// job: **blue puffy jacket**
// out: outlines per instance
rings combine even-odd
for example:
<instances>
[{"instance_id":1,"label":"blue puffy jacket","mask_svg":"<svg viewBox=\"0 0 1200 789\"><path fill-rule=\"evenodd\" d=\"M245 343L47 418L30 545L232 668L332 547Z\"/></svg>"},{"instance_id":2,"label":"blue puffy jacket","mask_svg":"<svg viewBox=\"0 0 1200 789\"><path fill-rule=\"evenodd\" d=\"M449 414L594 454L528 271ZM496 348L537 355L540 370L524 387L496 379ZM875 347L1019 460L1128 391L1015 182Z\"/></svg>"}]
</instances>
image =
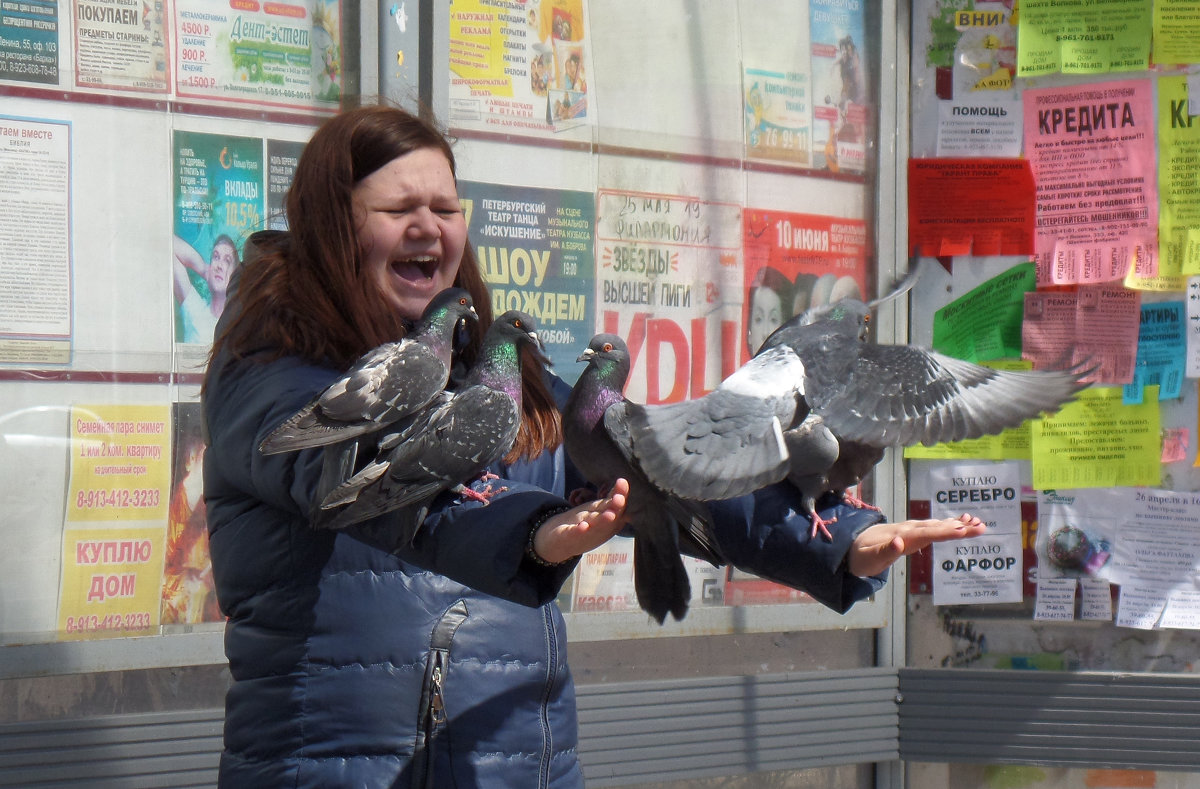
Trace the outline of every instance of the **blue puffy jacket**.
<instances>
[{"instance_id":1,"label":"blue puffy jacket","mask_svg":"<svg viewBox=\"0 0 1200 789\"><path fill-rule=\"evenodd\" d=\"M320 471L320 449L264 457L255 449L263 436L338 376L334 370L287 358L266 363L217 359L210 370L203 404L209 439L204 471L212 561L219 602L227 617L226 646L233 682L226 699L225 746L219 771L221 787L581 787L574 692L566 661L565 626L554 599L574 564L547 570L523 559L530 525L549 507L560 505L571 474L560 450L499 471L509 489L485 507L444 495L412 546L395 551L386 516L339 533L313 530L306 520ZM737 567L802 588L839 612L881 586L881 579L859 579L844 572L843 558L854 535L882 517L871 511L839 507L823 514L841 517L834 542L808 541L809 522L796 514L798 499L789 486L780 484L749 497L713 505L721 551Z\"/></svg>"}]
</instances>

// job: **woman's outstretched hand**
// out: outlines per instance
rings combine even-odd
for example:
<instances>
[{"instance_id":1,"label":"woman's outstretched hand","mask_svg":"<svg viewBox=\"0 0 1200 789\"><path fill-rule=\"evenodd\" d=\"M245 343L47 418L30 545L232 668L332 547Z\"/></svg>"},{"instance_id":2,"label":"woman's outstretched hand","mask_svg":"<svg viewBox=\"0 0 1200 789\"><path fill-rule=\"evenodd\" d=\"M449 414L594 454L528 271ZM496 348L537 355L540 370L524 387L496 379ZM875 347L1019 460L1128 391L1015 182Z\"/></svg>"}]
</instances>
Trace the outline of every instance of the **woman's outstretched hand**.
<instances>
[{"instance_id":1,"label":"woman's outstretched hand","mask_svg":"<svg viewBox=\"0 0 1200 789\"><path fill-rule=\"evenodd\" d=\"M547 562L556 563L565 561L600 546L620 531L625 524L625 509L629 486L628 480L618 479L606 496L583 502L573 508L550 518L539 528L534 538L533 546L537 555Z\"/></svg>"},{"instance_id":2,"label":"woman's outstretched hand","mask_svg":"<svg viewBox=\"0 0 1200 789\"><path fill-rule=\"evenodd\" d=\"M923 549L933 543L974 537L983 534L986 528L982 521L976 517L965 513L958 518L910 520L893 523L879 523L867 528L855 539L847 556L847 568L854 576L865 577L878 575L899 559Z\"/></svg>"}]
</instances>

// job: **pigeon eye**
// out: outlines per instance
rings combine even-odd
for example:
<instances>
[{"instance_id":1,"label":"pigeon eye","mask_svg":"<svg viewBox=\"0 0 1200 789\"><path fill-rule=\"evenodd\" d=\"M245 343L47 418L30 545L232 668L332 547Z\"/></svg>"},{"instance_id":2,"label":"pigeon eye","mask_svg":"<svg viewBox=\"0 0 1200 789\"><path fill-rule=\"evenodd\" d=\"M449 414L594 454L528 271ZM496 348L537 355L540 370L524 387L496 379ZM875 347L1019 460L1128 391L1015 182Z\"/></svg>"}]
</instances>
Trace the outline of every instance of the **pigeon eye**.
<instances>
[{"instance_id":1,"label":"pigeon eye","mask_svg":"<svg viewBox=\"0 0 1200 789\"><path fill-rule=\"evenodd\" d=\"M464 306L468 303L467 302L466 298L460 298L459 300L459 304L463 306Z\"/></svg>"},{"instance_id":2,"label":"pigeon eye","mask_svg":"<svg viewBox=\"0 0 1200 789\"><path fill-rule=\"evenodd\" d=\"M523 328L522 321L519 319L514 319L513 324L514 328L520 329Z\"/></svg>"},{"instance_id":3,"label":"pigeon eye","mask_svg":"<svg viewBox=\"0 0 1200 789\"><path fill-rule=\"evenodd\" d=\"M610 343L605 343L603 346L603 352L609 352L613 350L614 346Z\"/></svg>"}]
</instances>

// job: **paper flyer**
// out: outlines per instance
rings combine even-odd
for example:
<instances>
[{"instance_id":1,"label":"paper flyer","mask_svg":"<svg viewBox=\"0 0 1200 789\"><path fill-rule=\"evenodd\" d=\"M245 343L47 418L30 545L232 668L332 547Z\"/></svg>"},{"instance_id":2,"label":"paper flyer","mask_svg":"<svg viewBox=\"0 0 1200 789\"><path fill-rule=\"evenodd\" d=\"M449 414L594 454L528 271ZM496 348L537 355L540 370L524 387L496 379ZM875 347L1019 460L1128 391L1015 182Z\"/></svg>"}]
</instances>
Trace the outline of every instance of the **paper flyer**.
<instances>
[{"instance_id":1,"label":"paper flyer","mask_svg":"<svg viewBox=\"0 0 1200 789\"><path fill-rule=\"evenodd\" d=\"M1187 309L1185 331L1186 351L1185 374L1187 378L1200 378L1200 277L1189 277L1187 281L1186 298Z\"/></svg>"},{"instance_id":2,"label":"paper flyer","mask_svg":"<svg viewBox=\"0 0 1200 789\"><path fill-rule=\"evenodd\" d=\"M1014 159L1022 154L1022 116L1020 99L1012 92L993 92L972 95L969 100L948 100L938 102L938 120L936 156L949 158L961 157L1005 158Z\"/></svg>"},{"instance_id":3,"label":"paper flyer","mask_svg":"<svg viewBox=\"0 0 1200 789\"><path fill-rule=\"evenodd\" d=\"M1153 12L1152 59L1155 64L1186 64L1200 62L1200 3L1196 0L1155 0Z\"/></svg>"},{"instance_id":4,"label":"paper flyer","mask_svg":"<svg viewBox=\"0 0 1200 789\"><path fill-rule=\"evenodd\" d=\"M1093 368L1081 380L1086 383L1127 384L1132 382L1137 356L1137 341L1140 319L1140 294L1118 286L1084 286L1073 292L1029 292L1025 294L1025 318L1022 328L1022 358L1033 362L1035 369Z\"/></svg>"},{"instance_id":5,"label":"paper flyer","mask_svg":"<svg viewBox=\"0 0 1200 789\"><path fill-rule=\"evenodd\" d=\"M811 49L813 168L835 172L862 173L866 168L869 103L864 41L864 10L861 2L840 0L809 0Z\"/></svg>"},{"instance_id":6,"label":"paper flyer","mask_svg":"<svg viewBox=\"0 0 1200 789\"><path fill-rule=\"evenodd\" d=\"M975 158L939 159L910 159L908 163L909 231L909 254L931 256L958 255L1024 255L1034 252L1034 179L1027 160Z\"/></svg>"},{"instance_id":7,"label":"paper flyer","mask_svg":"<svg viewBox=\"0 0 1200 789\"><path fill-rule=\"evenodd\" d=\"M1025 145L1037 186L1037 239L1038 285L1123 281L1127 274L1142 279L1157 275L1157 248L1158 200L1155 171L1153 84L1147 79L1025 91Z\"/></svg>"},{"instance_id":8,"label":"paper flyer","mask_svg":"<svg viewBox=\"0 0 1200 789\"><path fill-rule=\"evenodd\" d=\"M626 340L632 357L632 371L625 395L633 401L653 404L701 397L736 369L744 340L736 336L742 309L742 208L734 203L709 202L699 197L601 189L597 198L596 243L596 330L620 335Z\"/></svg>"},{"instance_id":9,"label":"paper flyer","mask_svg":"<svg viewBox=\"0 0 1200 789\"><path fill-rule=\"evenodd\" d=\"M1184 301L1172 302L1159 302L1142 305L1137 356L1133 382L1125 386L1123 392L1123 401L1127 404L1142 403L1144 386L1157 385L1160 400L1180 398L1185 368Z\"/></svg>"},{"instance_id":10,"label":"paper flyer","mask_svg":"<svg viewBox=\"0 0 1200 789\"><path fill-rule=\"evenodd\" d=\"M571 612L606 612L639 610L633 575L634 538L616 537L582 557L573 575L573 590L570 608ZM724 605L724 590L725 568L718 568L700 559L684 556L683 560L691 588L690 606Z\"/></svg>"},{"instance_id":11,"label":"paper flyer","mask_svg":"<svg viewBox=\"0 0 1200 789\"><path fill-rule=\"evenodd\" d=\"M161 0L151 3L140 0L75 0L73 4L75 17L75 78L78 85L83 86L165 94L170 86L168 66L170 58L169 19L165 19L165 3Z\"/></svg>"},{"instance_id":12,"label":"paper flyer","mask_svg":"<svg viewBox=\"0 0 1200 789\"><path fill-rule=\"evenodd\" d=\"M215 99L292 109L333 113L339 108L342 78L342 20L340 0L303 0L288 3L252 2L211 3L204 0L175 0L175 89L180 98Z\"/></svg>"},{"instance_id":13,"label":"paper flyer","mask_svg":"<svg viewBox=\"0 0 1200 789\"><path fill-rule=\"evenodd\" d=\"M578 127L586 129L594 117L593 94L587 86L592 67L585 0L457 0L450 8L450 58L449 121L452 127L505 134L547 136Z\"/></svg>"},{"instance_id":14,"label":"paper flyer","mask_svg":"<svg viewBox=\"0 0 1200 789\"><path fill-rule=\"evenodd\" d=\"M744 272L745 304L742 320L744 341L741 351L743 361L748 360L769 333L786 321L810 308L849 297L863 300L868 292L867 271L868 234L865 221L843 218L748 208L743 213Z\"/></svg>"},{"instance_id":15,"label":"paper flyer","mask_svg":"<svg viewBox=\"0 0 1200 789\"><path fill-rule=\"evenodd\" d=\"M738 4L742 44L742 88L745 119L745 154L748 159L788 163L805 167L811 164L812 87L810 70L808 12L803 4L781 4L765 14L760 6L744 2Z\"/></svg>"},{"instance_id":16,"label":"paper flyer","mask_svg":"<svg viewBox=\"0 0 1200 789\"><path fill-rule=\"evenodd\" d=\"M127 635L159 625L159 595L163 564L164 523L166 518L171 433L168 408L157 405L80 405L72 408L70 433L72 453L63 535L62 576L56 627L66 639Z\"/></svg>"},{"instance_id":17,"label":"paper flyer","mask_svg":"<svg viewBox=\"0 0 1200 789\"><path fill-rule=\"evenodd\" d=\"M1200 275L1200 115L1188 113L1189 90L1184 76L1168 77L1158 78L1158 162L1160 223L1159 228L1160 273L1175 275L1173 290L1182 290L1181 275Z\"/></svg>"},{"instance_id":18,"label":"paper flyer","mask_svg":"<svg viewBox=\"0 0 1200 789\"><path fill-rule=\"evenodd\" d=\"M1130 488L1104 489L1043 489L1038 494L1038 527L1037 536L1038 582L1053 578L1089 578L1115 582L1114 557L1117 542L1131 515L1132 501Z\"/></svg>"},{"instance_id":19,"label":"paper flyer","mask_svg":"<svg viewBox=\"0 0 1200 789\"><path fill-rule=\"evenodd\" d=\"M216 323L223 309L225 292L229 281L241 260L245 240L251 233L265 228L263 140L176 130L173 137L174 213L172 264L176 342L205 345L211 343Z\"/></svg>"},{"instance_id":20,"label":"paper flyer","mask_svg":"<svg viewBox=\"0 0 1200 789\"><path fill-rule=\"evenodd\" d=\"M57 85L59 81L60 62L58 47L58 37L60 22L58 0L23 0L19 3L5 3L0 19L0 79L39 84Z\"/></svg>"},{"instance_id":21,"label":"paper flyer","mask_svg":"<svg viewBox=\"0 0 1200 789\"><path fill-rule=\"evenodd\" d=\"M1033 450L1032 483L1034 488L1044 490L1059 488L1105 488L1120 485L1159 485L1161 481L1160 450L1160 415L1156 389L1149 387L1142 404L1130 406L1122 404L1122 389L1113 387L1091 387L1080 391L1075 400L1066 404L1056 413L1033 422Z\"/></svg>"},{"instance_id":22,"label":"paper flyer","mask_svg":"<svg viewBox=\"0 0 1200 789\"><path fill-rule=\"evenodd\" d=\"M217 601L209 551L205 501L203 493L203 464L205 445L202 433L202 417L199 403L174 403L172 470L164 553L160 622L164 625L223 621Z\"/></svg>"},{"instance_id":23,"label":"paper flyer","mask_svg":"<svg viewBox=\"0 0 1200 789\"><path fill-rule=\"evenodd\" d=\"M0 238L4 238L2 258L10 263L0 265L0 362L39 363L66 363L70 358L73 323L72 248L73 229L71 222L72 173L71 166L72 125L66 122L39 121L0 116L0 199L6 210L0 212Z\"/></svg>"},{"instance_id":24,"label":"paper flyer","mask_svg":"<svg viewBox=\"0 0 1200 789\"><path fill-rule=\"evenodd\" d=\"M533 317L557 375L572 383L584 369L576 360L595 332L594 261L593 244L595 205L592 193L459 181L459 193L468 225L468 233L491 296L493 314L497 316L510 309L520 309Z\"/></svg>"},{"instance_id":25,"label":"paper flyer","mask_svg":"<svg viewBox=\"0 0 1200 789\"><path fill-rule=\"evenodd\" d=\"M1020 357L1025 293L1035 291L1035 265L1031 262L1019 264L981 284L936 312L933 319L933 349L956 358L977 362L1007 357Z\"/></svg>"},{"instance_id":26,"label":"paper flyer","mask_svg":"<svg viewBox=\"0 0 1200 789\"><path fill-rule=\"evenodd\" d=\"M268 139L266 144L267 148L266 192L267 208L266 229L275 230L288 230L285 207L286 194L292 183L299 158L305 144L300 142L275 140Z\"/></svg>"},{"instance_id":27,"label":"paper flyer","mask_svg":"<svg viewBox=\"0 0 1200 789\"><path fill-rule=\"evenodd\" d=\"M1148 69L1149 64L1152 0L1022 0L1019 10L1017 77L1032 77L1061 71L1065 74L1092 74Z\"/></svg>"},{"instance_id":28,"label":"paper flyer","mask_svg":"<svg viewBox=\"0 0 1200 789\"><path fill-rule=\"evenodd\" d=\"M931 500L930 509L932 518L955 518L967 511L986 522L988 532L972 539L933 544L933 605L1000 603L1020 602L1022 598L1023 568L1022 557L1022 523L1020 505L1021 484L1017 465L1012 463L940 465L930 471Z\"/></svg>"}]
</instances>

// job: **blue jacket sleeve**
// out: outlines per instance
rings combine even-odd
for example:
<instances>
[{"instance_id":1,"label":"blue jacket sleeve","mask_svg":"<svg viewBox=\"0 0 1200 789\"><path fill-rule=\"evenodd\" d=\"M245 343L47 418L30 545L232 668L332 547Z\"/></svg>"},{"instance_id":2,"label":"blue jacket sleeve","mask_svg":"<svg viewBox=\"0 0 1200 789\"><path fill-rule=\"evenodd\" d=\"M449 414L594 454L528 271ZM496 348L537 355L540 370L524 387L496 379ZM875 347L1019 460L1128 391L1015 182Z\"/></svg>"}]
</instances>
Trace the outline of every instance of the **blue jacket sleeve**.
<instances>
[{"instance_id":1,"label":"blue jacket sleeve","mask_svg":"<svg viewBox=\"0 0 1200 789\"><path fill-rule=\"evenodd\" d=\"M475 481L471 487L479 492L490 485L494 494L487 505L449 493L441 495L434 503L410 546L393 547L393 552L406 561L435 570L448 577L492 595L530 606L541 605L555 598L578 562L572 561L552 566L539 565L527 559L526 550L532 528L547 514L567 502L535 485L504 479L493 479L486 483ZM389 523L382 526L386 535Z\"/></svg>"},{"instance_id":2,"label":"blue jacket sleeve","mask_svg":"<svg viewBox=\"0 0 1200 789\"><path fill-rule=\"evenodd\" d=\"M829 493L818 502L818 511L825 520L836 517L837 521L829 526L834 541L830 542L820 535L810 539L811 521L800 513L800 494L788 483L779 483L740 498L710 503L719 549L732 565L755 575L804 591L833 610L843 613L856 602L879 590L886 582L886 573L867 579L849 574L844 561L853 541L865 528L886 519L879 511L852 507Z\"/></svg>"}]
</instances>

